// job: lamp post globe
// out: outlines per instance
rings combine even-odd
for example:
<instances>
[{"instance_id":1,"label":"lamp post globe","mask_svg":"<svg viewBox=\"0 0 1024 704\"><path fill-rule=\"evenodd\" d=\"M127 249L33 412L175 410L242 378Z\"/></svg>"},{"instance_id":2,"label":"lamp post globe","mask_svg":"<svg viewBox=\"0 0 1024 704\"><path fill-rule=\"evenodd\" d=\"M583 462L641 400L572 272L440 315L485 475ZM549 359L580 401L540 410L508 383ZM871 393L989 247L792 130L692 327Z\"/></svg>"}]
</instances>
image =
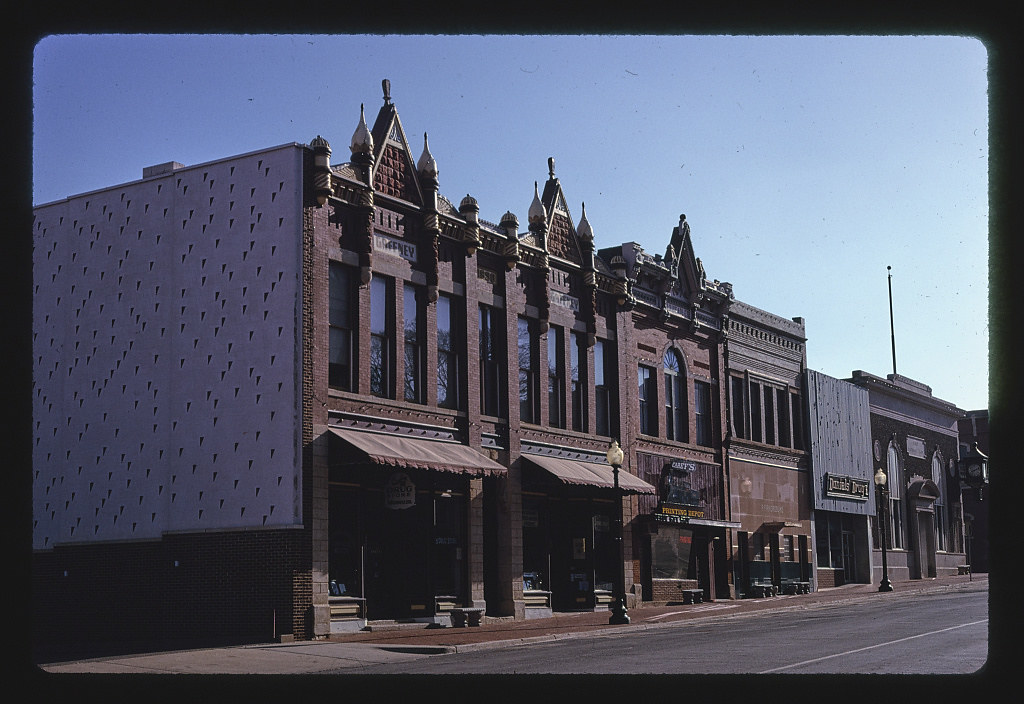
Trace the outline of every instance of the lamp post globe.
<instances>
[{"instance_id":1,"label":"lamp post globe","mask_svg":"<svg viewBox=\"0 0 1024 704\"><path fill-rule=\"evenodd\" d=\"M878 525L881 542L882 572L882 578L878 590L880 592L892 592L893 588L888 576L887 569L886 541L887 523L885 511L888 503L888 491L886 487L887 477L882 469L878 468L874 476L874 482L878 493L879 515Z\"/></svg>"},{"instance_id":2,"label":"lamp post globe","mask_svg":"<svg viewBox=\"0 0 1024 704\"><path fill-rule=\"evenodd\" d=\"M618 561L618 578L615 587L615 595L612 603L609 624L613 625L630 624L630 619L627 613L625 594L625 575L622 518L622 500L623 496L619 486L619 471L624 459L624 454L617 441L613 440L607 451L606 456L608 463L612 466L614 490L618 501L618 505L614 512L614 525L615 529L614 538L617 548L616 553Z\"/></svg>"}]
</instances>

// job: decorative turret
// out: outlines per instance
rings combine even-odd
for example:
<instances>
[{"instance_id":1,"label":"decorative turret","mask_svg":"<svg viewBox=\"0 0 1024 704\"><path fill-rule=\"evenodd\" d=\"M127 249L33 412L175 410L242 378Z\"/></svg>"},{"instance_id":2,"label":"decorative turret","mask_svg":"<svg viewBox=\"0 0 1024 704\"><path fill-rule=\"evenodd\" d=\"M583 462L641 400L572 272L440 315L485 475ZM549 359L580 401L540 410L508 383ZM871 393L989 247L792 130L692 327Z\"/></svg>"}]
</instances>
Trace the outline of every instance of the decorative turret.
<instances>
[{"instance_id":1,"label":"decorative turret","mask_svg":"<svg viewBox=\"0 0 1024 704\"><path fill-rule=\"evenodd\" d=\"M577 235L581 241L591 243L591 251L593 248L594 236L592 228L586 216L585 207L585 203L582 203L581 218L579 225L577 227Z\"/></svg>"},{"instance_id":2,"label":"decorative turret","mask_svg":"<svg viewBox=\"0 0 1024 704\"><path fill-rule=\"evenodd\" d=\"M362 154L370 155L373 151L373 138L365 120L364 105L360 105L360 120L350 142L350 149L353 155Z\"/></svg>"},{"instance_id":3,"label":"decorative turret","mask_svg":"<svg viewBox=\"0 0 1024 704\"><path fill-rule=\"evenodd\" d=\"M330 165L331 148L326 139L319 135L309 143L314 155L313 174L314 194L319 205L323 206L332 192L332 186L331 177L332 173Z\"/></svg>"},{"instance_id":4,"label":"decorative turret","mask_svg":"<svg viewBox=\"0 0 1024 704\"><path fill-rule=\"evenodd\" d=\"M479 208L477 200L468 194L460 201L459 212L467 222L467 226L464 231L464 244L466 248L466 256L473 256L480 245L478 213L479 215Z\"/></svg>"},{"instance_id":5,"label":"decorative turret","mask_svg":"<svg viewBox=\"0 0 1024 704\"><path fill-rule=\"evenodd\" d=\"M518 233L519 224L518 219L511 211L507 211L502 217L499 226L505 232L506 240L503 250L503 257L507 267L510 271L515 269L516 265L520 261Z\"/></svg>"},{"instance_id":6,"label":"decorative turret","mask_svg":"<svg viewBox=\"0 0 1024 704\"><path fill-rule=\"evenodd\" d=\"M438 170L437 165L432 155L429 150L427 138L427 134L424 132L424 146L423 151L417 163L417 169L422 176L426 179L430 179L436 181L438 178Z\"/></svg>"},{"instance_id":7,"label":"decorative turret","mask_svg":"<svg viewBox=\"0 0 1024 704\"><path fill-rule=\"evenodd\" d=\"M427 299L430 304L438 299L440 243L440 230L437 206L438 186L438 168L428 146L427 134L424 132L424 147L416 167L421 179L423 198L422 222L424 236L430 247L420 248L420 262L427 274Z\"/></svg>"},{"instance_id":8,"label":"decorative turret","mask_svg":"<svg viewBox=\"0 0 1024 704\"><path fill-rule=\"evenodd\" d=\"M596 293L597 288L594 252L594 237L592 228L586 216L585 203L581 203L581 220L576 229L581 251L583 275L584 303L582 311L587 329L587 346L592 347L596 342L596 318L597 314Z\"/></svg>"},{"instance_id":9,"label":"decorative turret","mask_svg":"<svg viewBox=\"0 0 1024 704\"><path fill-rule=\"evenodd\" d=\"M547 217L547 212L545 207L541 201L537 182L535 180L535 191L534 198L528 210L528 222L532 231L535 225L541 224L546 225Z\"/></svg>"},{"instance_id":10,"label":"decorative turret","mask_svg":"<svg viewBox=\"0 0 1024 704\"><path fill-rule=\"evenodd\" d=\"M350 143L350 149L352 153L352 163L364 185L359 190L358 210L361 216L359 232L361 240L359 248L360 281L363 286L368 285L372 277L372 240L375 209L374 200L374 193L371 174L374 160L373 151L373 138L365 120L364 105L360 105L360 119Z\"/></svg>"},{"instance_id":11,"label":"decorative turret","mask_svg":"<svg viewBox=\"0 0 1024 704\"><path fill-rule=\"evenodd\" d=\"M617 254L611 258L610 265L616 277L614 288L617 304L621 307L627 310L632 309L636 303L630 291L629 280L627 275L628 263L624 257Z\"/></svg>"}]
</instances>

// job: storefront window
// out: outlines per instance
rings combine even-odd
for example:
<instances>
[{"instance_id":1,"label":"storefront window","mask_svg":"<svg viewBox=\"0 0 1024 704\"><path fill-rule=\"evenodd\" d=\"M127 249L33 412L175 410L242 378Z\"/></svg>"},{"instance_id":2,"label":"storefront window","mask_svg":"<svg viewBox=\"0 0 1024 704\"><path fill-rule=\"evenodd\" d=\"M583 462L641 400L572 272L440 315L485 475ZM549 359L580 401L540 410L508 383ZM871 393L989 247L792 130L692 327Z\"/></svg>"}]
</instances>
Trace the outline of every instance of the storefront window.
<instances>
[{"instance_id":1,"label":"storefront window","mask_svg":"<svg viewBox=\"0 0 1024 704\"><path fill-rule=\"evenodd\" d=\"M436 492L433 498L434 516L434 531L431 570L434 595L447 595L459 598L464 594L466 579L465 523L465 496L449 491Z\"/></svg>"},{"instance_id":2,"label":"storefront window","mask_svg":"<svg viewBox=\"0 0 1024 704\"><path fill-rule=\"evenodd\" d=\"M358 522L358 494L355 488L331 486L328 534L329 532L329 556L328 561L329 589L332 596L362 596L362 551L359 539Z\"/></svg>"}]
</instances>

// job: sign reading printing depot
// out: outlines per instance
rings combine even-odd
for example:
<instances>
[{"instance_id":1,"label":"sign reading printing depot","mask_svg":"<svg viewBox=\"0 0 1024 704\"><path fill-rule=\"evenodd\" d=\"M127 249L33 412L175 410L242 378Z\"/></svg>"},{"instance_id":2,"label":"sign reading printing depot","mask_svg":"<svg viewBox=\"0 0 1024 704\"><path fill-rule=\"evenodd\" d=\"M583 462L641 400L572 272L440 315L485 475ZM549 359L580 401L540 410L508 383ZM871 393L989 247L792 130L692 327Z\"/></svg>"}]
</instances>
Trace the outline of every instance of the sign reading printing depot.
<instances>
[{"instance_id":1,"label":"sign reading printing depot","mask_svg":"<svg viewBox=\"0 0 1024 704\"><path fill-rule=\"evenodd\" d=\"M846 498L866 501L869 497L870 482L865 479L859 479L843 475L826 473L824 476L826 495L837 498Z\"/></svg>"},{"instance_id":2,"label":"sign reading printing depot","mask_svg":"<svg viewBox=\"0 0 1024 704\"><path fill-rule=\"evenodd\" d=\"M662 504L655 509L654 514L656 520L669 523L688 523L690 519L705 519L705 508L694 506L670 505Z\"/></svg>"},{"instance_id":3,"label":"sign reading printing depot","mask_svg":"<svg viewBox=\"0 0 1024 704\"><path fill-rule=\"evenodd\" d=\"M395 255L414 263L417 261L417 247L413 244L375 232L373 236L373 247L375 251Z\"/></svg>"},{"instance_id":4,"label":"sign reading printing depot","mask_svg":"<svg viewBox=\"0 0 1024 704\"><path fill-rule=\"evenodd\" d=\"M384 499L385 507L392 509L405 509L414 506L416 498L415 486L410 479L405 473L397 472L390 476L385 487L384 494Z\"/></svg>"}]
</instances>

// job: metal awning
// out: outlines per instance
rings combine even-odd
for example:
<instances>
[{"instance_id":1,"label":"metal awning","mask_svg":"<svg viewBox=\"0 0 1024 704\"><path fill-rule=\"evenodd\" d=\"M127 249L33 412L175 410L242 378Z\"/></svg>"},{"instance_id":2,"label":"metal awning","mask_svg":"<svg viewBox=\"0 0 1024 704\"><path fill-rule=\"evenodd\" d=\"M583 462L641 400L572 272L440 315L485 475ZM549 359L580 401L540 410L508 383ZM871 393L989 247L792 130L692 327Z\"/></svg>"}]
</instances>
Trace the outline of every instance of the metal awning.
<instances>
[{"instance_id":1,"label":"metal awning","mask_svg":"<svg viewBox=\"0 0 1024 704\"><path fill-rule=\"evenodd\" d=\"M411 469L419 469L468 474L479 476L504 473L508 469L464 444L400 435L370 432L333 427L328 430L351 447L351 454L342 457L340 464L352 464L370 462L374 464Z\"/></svg>"},{"instance_id":2,"label":"metal awning","mask_svg":"<svg viewBox=\"0 0 1024 704\"><path fill-rule=\"evenodd\" d=\"M564 484L593 486L610 489L614 487L613 471L610 465L541 455L529 455L523 454L522 459L531 463L548 473ZM619 474L619 486L623 492L633 494L656 494L656 488L621 468Z\"/></svg>"}]
</instances>

